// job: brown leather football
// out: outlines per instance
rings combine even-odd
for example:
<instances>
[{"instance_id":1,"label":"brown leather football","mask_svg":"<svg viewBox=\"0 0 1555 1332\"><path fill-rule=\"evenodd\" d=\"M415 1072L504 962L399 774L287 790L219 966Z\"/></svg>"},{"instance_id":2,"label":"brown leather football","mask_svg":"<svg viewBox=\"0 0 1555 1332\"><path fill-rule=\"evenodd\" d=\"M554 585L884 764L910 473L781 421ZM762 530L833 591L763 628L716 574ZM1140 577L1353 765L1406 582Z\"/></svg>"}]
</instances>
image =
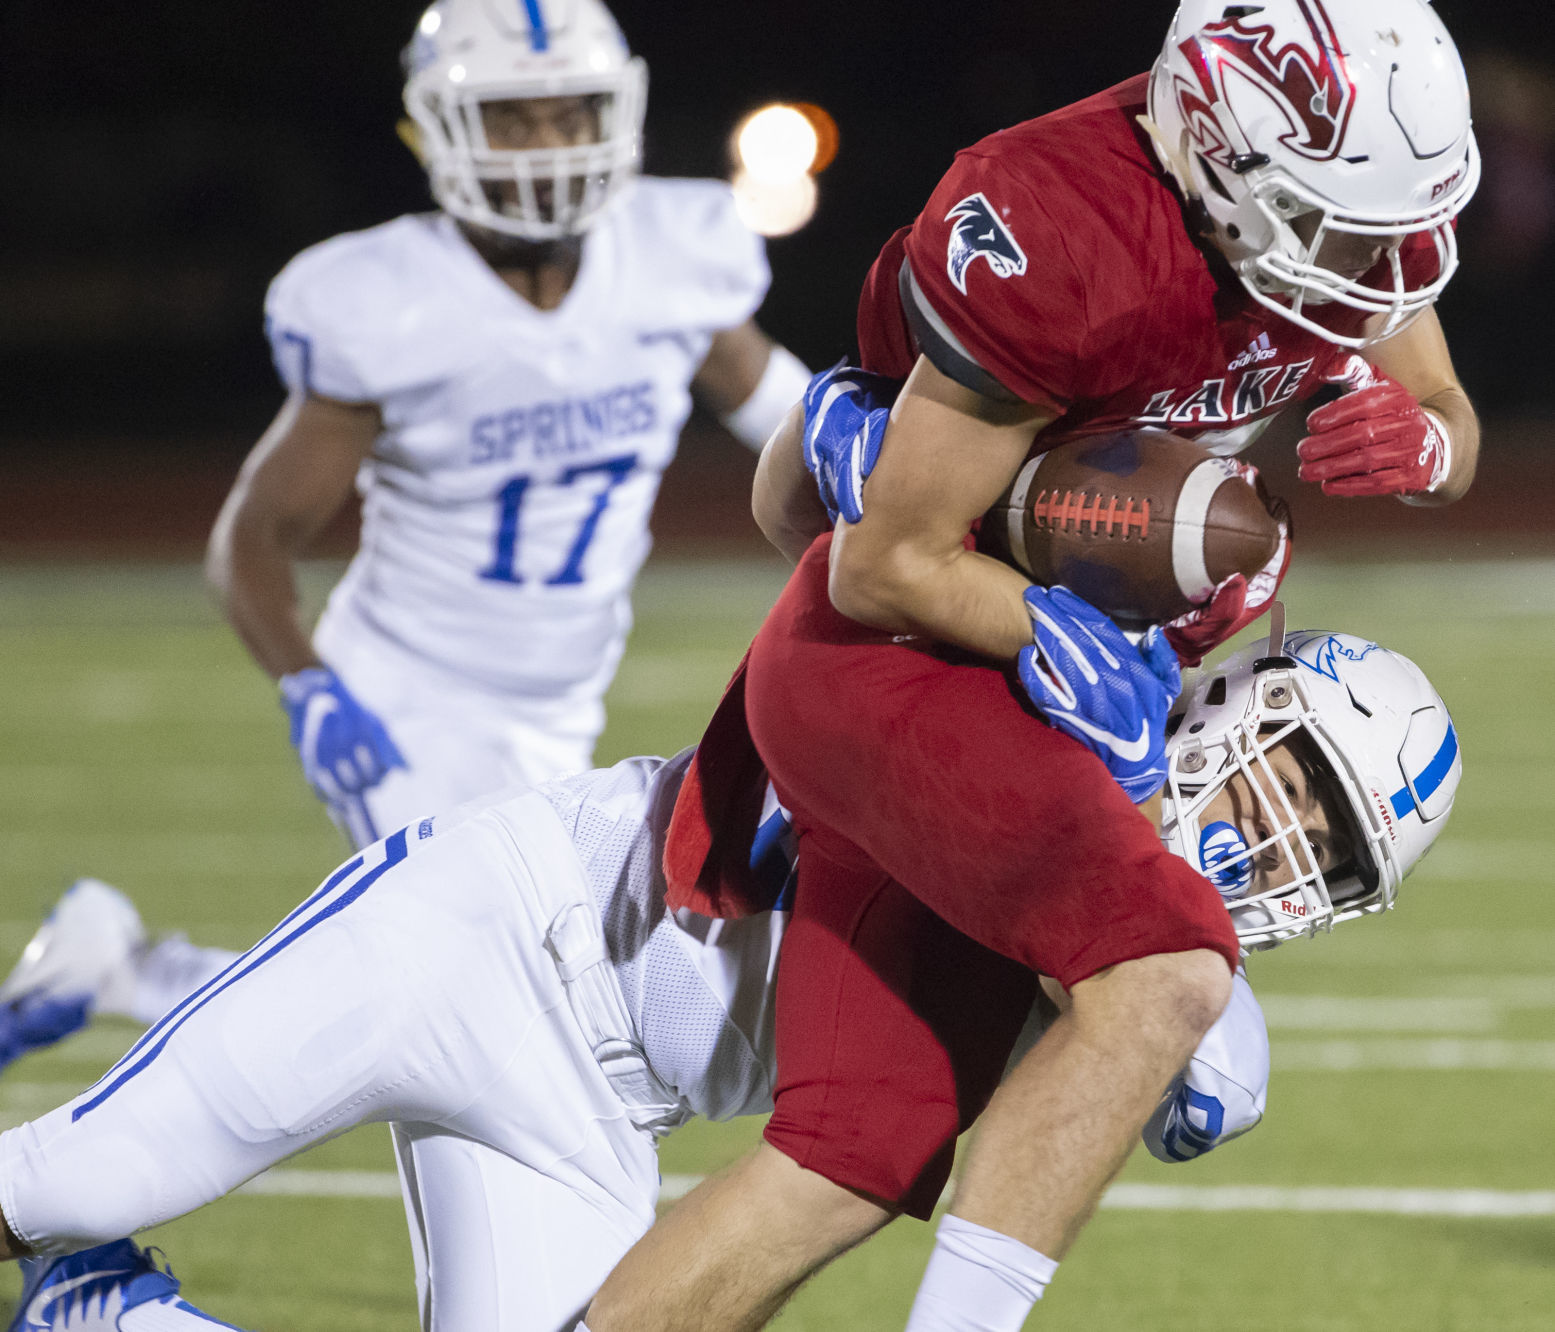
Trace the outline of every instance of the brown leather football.
<instances>
[{"instance_id":1,"label":"brown leather football","mask_svg":"<svg viewBox=\"0 0 1555 1332\"><path fill-rule=\"evenodd\" d=\"M1065 442L1024 463L1006 496L984 515L977 548L1017 567L1044 587L1062 584L1123 623L1134 625L1170 620L1205 601L1215 586L1235 572L1251 577L1271 560L1279 543L1279 529L1256 492L1229 464L1190 441L1160 430L1137 429Z\"/></svg>"}]
</instances>

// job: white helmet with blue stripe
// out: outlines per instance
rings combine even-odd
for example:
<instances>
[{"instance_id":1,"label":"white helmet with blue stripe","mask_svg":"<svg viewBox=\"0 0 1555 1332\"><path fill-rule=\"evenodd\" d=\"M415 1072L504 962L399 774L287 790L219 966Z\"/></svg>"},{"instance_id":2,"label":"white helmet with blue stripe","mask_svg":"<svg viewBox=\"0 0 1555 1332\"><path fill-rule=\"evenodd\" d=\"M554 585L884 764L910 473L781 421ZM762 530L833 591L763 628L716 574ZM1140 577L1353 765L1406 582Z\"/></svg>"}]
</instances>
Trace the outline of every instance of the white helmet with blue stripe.
<instances>
[{"instance_id":1,"label":"white helmet with blue stripe","mask_svg":"<svg viewBox=\"0 0 1555 1332\"><path fill-rule=\"evenodd\" d=\"M1331 927L1334 922L1392 907L1398 887L1443 831L1463 772L1457 734L1445 704L1415 663L1368 640L1341 633L1300 631L1283 634L1282 613L1275 635L1201 675L1167 745L1168 778L1163 797L1163 839L1169 848L1203 870L1225 897L1244 949L1262 948ZM1344 823L1345 859L1327 868L1270 765L1270 753L1282 745L1298 755L1331 814ZM1204 817L1217 795L1239 776L1257 801L1251 845L1240 828Z\"/></svg>"},{"instance_id":2,"label":"white helmet with blue stripe","mask_svg":"<svg viewBox=\"0 0 1555 1332\"><path fill-rule=\"evenodd\" d=\"M418 131L418 150L428 170L433 195L447 213L482 228L532 241L552 240L583 233L628 185L639 166L647 80L645 62L632 55L614 18L600 0L440 0L424 13L406 53L405 106ZM550 98L585 98L592 122L585 141L515 147L489 142L489 114L493 104Z\"/></svg>"}]
</instances>

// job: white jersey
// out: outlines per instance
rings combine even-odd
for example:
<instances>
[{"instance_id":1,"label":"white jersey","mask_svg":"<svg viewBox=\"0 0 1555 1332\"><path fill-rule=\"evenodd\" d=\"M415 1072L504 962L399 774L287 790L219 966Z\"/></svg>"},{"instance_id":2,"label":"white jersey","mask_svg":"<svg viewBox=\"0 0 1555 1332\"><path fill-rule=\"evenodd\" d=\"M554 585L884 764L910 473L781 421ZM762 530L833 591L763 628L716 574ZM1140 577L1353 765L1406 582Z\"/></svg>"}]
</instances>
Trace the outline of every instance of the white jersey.
<instances>
[{"instance_id":1,"label":"white jersey","mask_svg":"<svg viewBox=\"0 0 1555 1332\"><path fill-rule=\"evenodd\" d=\"M771 1111L775 1065L775 977L786 912L778 910L738 919L710 919L688 910L666 911L662 857L669 820L692 750L670 759L638 758L548 784L539 790L556 809L573 842L600 913L611 963L649 1063L691 1113L714 1119ZM777 872L786 870L788 859L779 856Z\"/></svg>"},{"instance_id":2,"label":"white jersey","mask_svg":"<svg viewBox=\"0 0 1555 1332\"><path fill-rule=\"evenodd\" d=\"M730 190L723 182L644 178L587 233L577 280L559 308L542 312L510 290L445 214L414 215L324 242L294 258L270 287L265 320L278 368L289 389L379 406L384 428L357 480L364 502L361 547L319 626L364 623L417 656L487 688L558 701L602 696L618 661L630 622L629 591L650 546L647 519L690 408L689 386L716 332L745 323L763 300L769 276L762 244L736 216Z\"/></svg>"}]
</instances>

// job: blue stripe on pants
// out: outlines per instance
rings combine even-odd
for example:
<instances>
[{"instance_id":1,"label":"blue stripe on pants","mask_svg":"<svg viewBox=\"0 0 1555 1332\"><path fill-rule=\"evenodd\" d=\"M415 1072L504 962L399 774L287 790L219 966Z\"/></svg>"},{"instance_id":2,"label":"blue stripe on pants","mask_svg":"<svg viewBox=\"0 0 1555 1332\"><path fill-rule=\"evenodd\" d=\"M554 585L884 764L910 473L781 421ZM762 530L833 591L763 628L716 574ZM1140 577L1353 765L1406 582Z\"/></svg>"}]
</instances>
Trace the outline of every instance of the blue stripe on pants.
<instances>
[{"instance_id":1,"label":"blue stripe on pants","mask_svg":"<svg viewBox=\"0 0 1555 1332\"><path fill-rule=\"evenodd\" d=\"M162 1018L98 1085L104 1089L72 1111L72 1123L98 1107L157 1059L181 1026L200 1009L303 936L362 896L387 871L404 860L408 854L406 830L402 828L384 842L384 860L364 873L295 929L286 932L292 922L350 878L364 864L361 856L346 864L313 896L256 946Z\"/></svg>"}]
</instances>

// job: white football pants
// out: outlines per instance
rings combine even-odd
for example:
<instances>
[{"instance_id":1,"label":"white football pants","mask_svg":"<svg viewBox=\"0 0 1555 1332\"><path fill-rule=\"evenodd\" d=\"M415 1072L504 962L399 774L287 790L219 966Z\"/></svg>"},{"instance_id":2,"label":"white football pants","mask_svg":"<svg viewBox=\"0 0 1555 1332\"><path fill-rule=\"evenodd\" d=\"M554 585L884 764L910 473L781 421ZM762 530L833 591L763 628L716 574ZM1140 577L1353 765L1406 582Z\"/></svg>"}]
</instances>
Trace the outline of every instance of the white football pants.
<instances>
[{"instance_id":1,"label":"white football pants","mask_svg":"<svg viewBox=\"0 0 1555 1332\"><path fill-rule=\"evenodd\" d=\"M411 1211L423 1325L430 1332L552 1332L573 1327L606 1273L652 1222L658 1189L657 1152L597 1063L545 941L551 925L582 902L598 918L567 832L545 798L527 793L488 808L411 825L347 863L267 937L163 1017L101 1081L67 1106L0 1136L0 1207L17 1235L44 1254L59 1254L109 1241L203 1206L290 1155L364 1122L393 1121Z\"/></svg>"},{"instance_id":2,"label":"white football pants","mask_svg":"<svg viewBox=\"0 0 1555 1332\"><path fill-rule=\"evenodd\" d=\"M516 785L531 786L588 769L604 720L603 696L610 675L562 700L527 698L487 690L407 653L347 612L329 616L314 639L318 651L357 699L383 722L408 766L391 770L379 784L355 797L326 805L333 819L358 849L419 817Z\"/></svg>"}]
</instances>

